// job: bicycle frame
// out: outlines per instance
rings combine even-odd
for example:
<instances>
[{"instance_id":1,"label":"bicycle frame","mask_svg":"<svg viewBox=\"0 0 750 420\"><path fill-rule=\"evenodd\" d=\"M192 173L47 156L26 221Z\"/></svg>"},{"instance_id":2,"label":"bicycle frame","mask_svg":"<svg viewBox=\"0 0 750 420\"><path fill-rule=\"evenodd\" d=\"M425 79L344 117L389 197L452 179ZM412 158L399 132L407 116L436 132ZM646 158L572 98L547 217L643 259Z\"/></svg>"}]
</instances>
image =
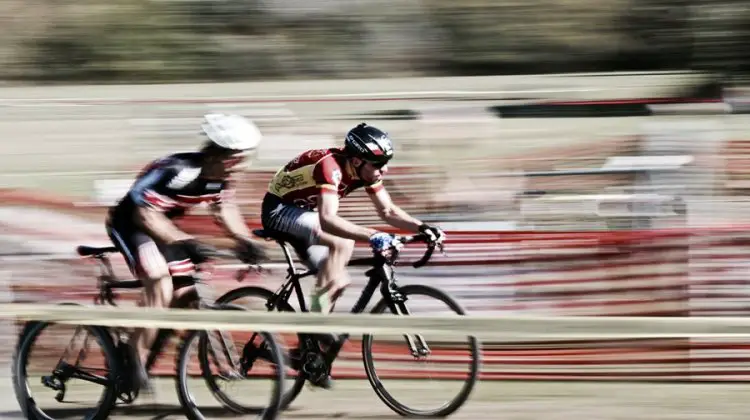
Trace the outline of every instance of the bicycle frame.
<instances>
[{"instance_id":1,"label":"bicycle frame","mask_svg":"<svg viewBox=\"0 0 750 420\"><path fill-rule=\"evenodd\" d=\"M401 315L409 315L409 311L405 304L406 298L399 292L393 267L395 261L390 263L382 256L352 259L347 266L371 266L372 268L365 272L368 280L357 301L349 313L356 314L362 313L370 302L376 290L380 287L381 294L387 301L392 312ZM316 274L316 270L310 270L300 273L296 269L286 241L276 241L282 248L285 259L288 265L286 281L274 294L274 299L267 301L266 306L269 311L273 311L280 302L287 302L294 292L297 296L301 312L308 312L301 285L299 280ZM337 335L335 340L323 356L326 363L329 368L349 338L349 333ZM405 334L411 352L415 357L429 354L429 349L422 335L417 335L413 338ZM433 253L435 246L431 244L422 259L414 264L416 268L424 265ZM315 340L316 334L299 334L307 340ZM405 243L416 240L421 235L416 235L409 238Z\"/></svg>"},{"instance_id":2,"label":"bicycle frame","mask_svg":"<svg viewBox=\"0 0 750 420\"><path fill-rule=\"evenodd\" d=\"M113 291L117 289L138 289L143 287L141 280L128 280L122 281L117 279L112 268L110 261L107 255L95 255L93 257L100 267L101 272L97 279L99 294L95 299L94 303L99 305L106 304L113 306L117 306L115 302L116 296ZM170 338L175 334L175 331L170 329L158 329L156 337L150 349L145 368L149 372L155 363L157 358ZM115 327L109 330L119 339L125 332L123 328ZM198 297L200 301L200 294Z\"/></svg>"},{"instance_id":3,"label":"bicycle frame","mask_svg":"<svg viewBox=\"0 0 750 420\"><path fill-rule=\"evenodd\" d=\"M97 278L98 296L93 300L96 305L108 304L112 306L117 306L115 302L116 296L114 289L134 289L143 288L141 280L118 280L113 270L109 257L105 254L92 255L99 266L100 272ZM84 339L84 346L79 352L74 365L65 362L56 369L54 373L67 378L77 378L97 383L104 384L103 379L79 370L78 366L83 357L89 338L88 334ZM150 371L167 342L176 332L172 329L159 329L155 340L150 349L145 367L146 371ZM231 355L236 353L231 351L234 347L234 343L227 340L222 332L221 337L221 343L225 357L229 361L233 368L237 367L238 362ZM194 284L199 308L210 308L215 306L204 301L202 294L200 290L205 283L201 276L194 276ZM116 349L122 336L128 334L124 328L112 327L107 329L112 333ZM209 350L215 355L216 338L209 334L210 345ZM60 362L65 358L68 351L72 346L68 345ZM129 353L120 353L126 360L131 357ZM77 336L77 329L73 339Z\"/></svg>"}]
</instances>

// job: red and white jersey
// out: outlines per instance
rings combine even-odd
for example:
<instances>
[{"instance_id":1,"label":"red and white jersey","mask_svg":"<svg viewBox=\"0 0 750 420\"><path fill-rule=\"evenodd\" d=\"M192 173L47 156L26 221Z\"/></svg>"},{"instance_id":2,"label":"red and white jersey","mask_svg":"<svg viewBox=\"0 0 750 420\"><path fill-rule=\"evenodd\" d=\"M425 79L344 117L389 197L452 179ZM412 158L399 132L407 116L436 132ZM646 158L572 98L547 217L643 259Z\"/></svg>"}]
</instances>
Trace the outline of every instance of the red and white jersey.
<instances>
[{"instance_id":1,"label":"red and white jersey","mask_svg":"<svg viewBox=\"0 0 750 420\"><path fill-rule=\"evenodd\" d=\"M357 189L364 187L368 193L373 194L383 188L382 181L368 185L358 177L354 170L346 164L347 158L342 148L309 150L299 155L278 171L269 184L268 191L286 203L309 209L317 208L317 198L320 193L336 193L341 199Z\"/></svg>"}]
</instances>

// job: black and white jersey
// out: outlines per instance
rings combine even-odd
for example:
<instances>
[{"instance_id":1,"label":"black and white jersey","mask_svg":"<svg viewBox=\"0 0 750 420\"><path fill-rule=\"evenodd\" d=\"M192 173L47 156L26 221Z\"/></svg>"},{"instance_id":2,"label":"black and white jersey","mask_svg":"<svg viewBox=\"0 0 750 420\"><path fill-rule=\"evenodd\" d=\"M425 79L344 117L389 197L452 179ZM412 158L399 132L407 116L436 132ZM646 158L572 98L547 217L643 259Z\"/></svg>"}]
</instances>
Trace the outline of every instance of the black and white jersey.
<instances>
[{"instance_id":1,"label":"black and white jersey","mask_svg":"<svg viewBox=\"0 0 750 420\"><path fill-rule=\"evenodd\" d=\"M112 216L118 218L125 217L131 220L138 207L145 207L162 212L170 219L184 214L186 210L203 203L211 204L220 203L227 192L229 181L208 180L201 177L201 165L202 157L201 153L179 153L163 157L148 164L140 173L126 195L111 210Z\"/></svg>"}]
</instances>

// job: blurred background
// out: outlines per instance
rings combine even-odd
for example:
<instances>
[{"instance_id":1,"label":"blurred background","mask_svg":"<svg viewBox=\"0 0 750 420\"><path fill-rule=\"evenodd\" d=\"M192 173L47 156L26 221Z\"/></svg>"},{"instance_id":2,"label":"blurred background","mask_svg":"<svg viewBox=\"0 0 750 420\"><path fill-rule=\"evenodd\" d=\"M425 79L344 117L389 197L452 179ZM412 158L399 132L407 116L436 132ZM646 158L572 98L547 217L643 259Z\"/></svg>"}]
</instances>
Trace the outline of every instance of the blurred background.
<instances>
[{"instance_id":1,"label":"blurred background","mask_svg":"<svg viewBox=\"0 0 750 420\"><path fill-rule=\"evenodd\" d=\"M744 1L640 0L499 2L470 0L459 3L440 0L321 0L312 2L292 0L151 1L125 0L116 3L94 0L78 2L16 1L3 1L2 77L7 80L66 82L170 82L263 79L359 78L368 77L482 75L599 71L710 70L735 81L748 67L749 56L741 48L750 35Z\"/></svg>"},{"instance_id":2,"label":"blurred background","mask_svg":"<svg viewBox=\"0 0 750 420\"><path fill-rule=\"evenodd\" d=\"M392 133L397 155L385 182L395 201L417 217L441 225L449 234L447 254L420 270L401 268L402 283L431 283L449 292L472 314L703 316L748 315L748 226L750 215L750 101L746 92L750 67L750 9L744 1L638 0L563 1L413 0L170 0L72 1L6 0L0 3L0 257L7 301L91 301L95 268L73 254L77 244L109 245L102 223L104 211L124 193L141 167L158 156L198 148L201 115L213 111L239 113L257 122L266 137L256 161L238 176L239 198L249 225L258 227L260 203L270 177L279 167L305 149L340 145L347 130L363 120ZM746 341L685 339L566 342L485 343L484 379L744 381L750 377ZM342 214L357 223L381 225L365 195L360 191L342 203ZM209 237L220 234L200 209L180 223L188 231ZM232 268L218 269L215 285L220 291L236 287ZM255 283L277 288L284 273L253 278ZM349 293L340 307L352 306L357 294ZM365 276L357 272L353 289L362 286ZM268 244L275 261L281 260L276 246ZM118 274L130 276L118 257Z\"/></svg>"}]
</instances>

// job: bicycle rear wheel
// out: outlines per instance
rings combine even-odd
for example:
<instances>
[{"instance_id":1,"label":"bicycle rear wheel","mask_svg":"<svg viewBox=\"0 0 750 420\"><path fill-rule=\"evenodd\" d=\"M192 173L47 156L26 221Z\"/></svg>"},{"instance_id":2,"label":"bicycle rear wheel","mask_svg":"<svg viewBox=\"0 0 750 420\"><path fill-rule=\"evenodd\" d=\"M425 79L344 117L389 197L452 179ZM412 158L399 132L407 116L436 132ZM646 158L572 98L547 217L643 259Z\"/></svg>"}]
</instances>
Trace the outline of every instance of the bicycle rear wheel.
<instances>
[{"instance_id":1,"label":"bicycle rear wheel","mask_svg":"<svg viewBox=\"0 0 750 420\"><path fill-rule=\"evenodd\" d=\"M438 341L420 340L423 336L414 334L407 336L423 351L416 354L412 353L404 336L390 337L384 342L373 345L373 335L364 335L362 345L362 353L367 377L379 398L391 409L402 416L417 417L446 417L458 410L468 399L478 379L480 360L480 344L476 337L460 336L460 341ZM421 310L432 312L436 309L463 316L465 312L455 300L445 293L435 288L422 285L408 285L397 289L405 299L400 303L391 308L391 300L383 298L373 309L372 313L383 313L388 311L397 315L407 315ZM436 406L415 408L400 402L395 395L398 391L398 384L388 388L383 381L388 379L394 379L396 384L406 381L420 381L420 387L424 389L422 401ZM417 361L424 365L428 358L435 359L437 363L424 372L424 376L437 376L441 382L432 392L424 383L423 378L414 376L418 369L411 367L398 367L399 362ZM453 396L444 400L439 398L437 392L444 391L448 386L447 382L459 385L457 393ZM376 363L381 367L381 374L376 369L375 354L384 357L385 361ZM416 303L421 299L428 298L423 304ZM420 342L426 343L424 347L419 346ZM457 365L463 369L456 369Z\"/></svg>"},{"instance_id":2,"label":"bicycle rear wheel","mask_svg":"<svg viewBox=\"0 0 750 420\"><path fill-rule=\"evenodd\" d=\"M261 419L272 420L276 418L281 408L281 399L284 387L284 353L272 334L264 332L251 333L254 339L246 340L244 347L236 348L235 343L236 336L240 335L244 337L247 333L212 331L190 331L182 342L177 361L178 371L177 389L180 402L185 410L186 417L191 420L205 420L194 395L189 390L189 384L197 382L192 378L198 375L203 379L213 397L225 408L237 414L257 414ZM270 396L265 404L257 405L250 405L238 402L224 391L221 386L222 381L233 383L243 380L247 380L250 391L244 395L258 395L260 387L257 382L262 379L268 379L272 382ZM192 349L197 347L198 363L197 369L191 369L190 356ZM236 305L222 304L214 306L214 310L246 310Z\"/></svg>"},{"instance_id":3,"label":"bicycle rear wheel","mask_svg":"<svg viewBox=\"0 0 750 420\"><path fill-rule=\"evenodd\" d=\"M42 333L52 326L70 327L65 325L46 322L29 322L23 330L11 364L13 382L17 400L26 418L37 420L53 420L57 418L69 418L74 415L85 420L105 420L115 405L118 392L118 374L120 367L115 347L107 330L101 327L85 326L77 326L66 349L55 349L60 333L53 335L47 340L39 340ZM91 405L81 402L80 397L92 396L99 399ZM98 344L101 348L101 354L89 351L92 344ZM96 391L90 384L101 386L101 391ZM32 385L36 386L40 391L36 393L32 392ZM31 355L36 355L31 363ZM43 362L51 362L43 367Z\"/></svg>"},{"instance_id":4,"label":"bicycle rear wheel","mask_svg":"<svg viewBox=\"0 0 750 420\"><path fill-rule=\"evenodd\" d=\"M249 310L268 310L266 304L274 298L274 292L260 287L250 286L231 290L216 300L218 304L230 303L235 305L239 305ZM299 395L303 389L306 381L305 377L294 369L294 365L300 365L299 354L293 355L288 355L286 360L287 366L287 371L285 383L287 387L283 393L281 405L281 411L286 410L289 406ZM288 334L275 334L274 336L285 349L289 353L289 349L299 349L300 343L302 343L302 336L298 334ZM274 310L282 312L295 312L294 308L287 301L281 301Z\"/></svg>"}]
</instances>

